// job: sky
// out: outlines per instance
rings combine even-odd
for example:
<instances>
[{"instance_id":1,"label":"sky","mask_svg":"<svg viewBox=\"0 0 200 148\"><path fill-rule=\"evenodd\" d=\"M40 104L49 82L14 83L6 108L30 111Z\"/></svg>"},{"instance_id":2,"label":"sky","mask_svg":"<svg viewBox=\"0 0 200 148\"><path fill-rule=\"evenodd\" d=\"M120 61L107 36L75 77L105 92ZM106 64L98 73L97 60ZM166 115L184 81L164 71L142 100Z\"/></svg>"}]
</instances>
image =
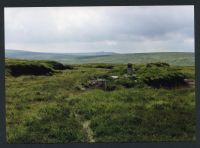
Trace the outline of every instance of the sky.
<instances>
[{"instance_id":1,"label":"sky","mask_svg":"<svg viewBox=\"0 0 200 148\"><path fill-rule=\"evenodd\" d=\"M101 52L133 53L154 52L194 52L194 6L111 6L103 7L45 7L5 8L5 48L10 49L30 51L41 52L66 53Z\"/></svg>"}]
</instances>

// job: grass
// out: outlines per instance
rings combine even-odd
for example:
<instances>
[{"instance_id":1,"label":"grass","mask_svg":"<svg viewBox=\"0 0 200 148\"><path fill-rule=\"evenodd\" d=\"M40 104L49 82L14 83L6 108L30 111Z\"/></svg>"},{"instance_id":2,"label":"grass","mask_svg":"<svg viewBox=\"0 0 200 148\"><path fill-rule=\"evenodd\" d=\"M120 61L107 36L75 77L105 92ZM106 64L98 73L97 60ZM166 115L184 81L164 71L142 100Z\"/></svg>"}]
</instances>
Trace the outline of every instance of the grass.
<instances>
[{"instance_id":1,"label":"grass","mask_svg":"<svg viewBox=\"0 0 200 148\"><path fill-rule=\"evenodd\" d=\"M168 63L172 65L191 66L195 65L194 64L194 53L189 53L179 52L181 53L171 52L165 53L161 52L163 53L148 53L124 54L116 54L109 56L97 57L87 58L77 59L74 61L62 59L61 62L80 63L101 63L102 61L105 63L125 64L130 63L140 64L141 63L145 64L153 62L164 62Z\"/></svg>"},{"instance_id":2,"label":"grass","mask_svg":"<svg viewBox=\"0 0 200 148\"><path fill-rule=\"evenodd\" d=\"M184 92L181 90L177 91L165 90L161 90L149 88L143 89L124 89L108 93L101 90L95 90L95 97L93 94L94 92L90 92L75 98L80 100L75 105L75 110L77 110L77 113L83 115L87 120L91 120L91 127L95 134L95 138L97 142L127 142L134 141L138 142L145 141L187 141L188 139L192 140L194 137L194 122L195 116L194 114L195 110L191 107L194 105L193 94L191 89Z\"/></svg>"},{"instance_id":3,"label":"grass","mask_svg":"<svg viewBox=\"0 0 200 148\"><path fill-rule=\"evenodd\" d=\"M6 125L7 143L59 143L82 142L117 142L172 141L195 141L195 88L187 86L181 87L174 87L166 88L162 86L158 88L146 83L144 78L149 77L156 77L156 75L163 75L162 79L164 79L173 73L177 73L186 78L194 79L194 67L182 66L146 67L146 65L134 64L137 82L131 77L125 77L126 69L126 65L122 64L81 64L67 65L66 68L55 68L55 65L61 65L58 63L43 61L33 61L10 59L6 59ZM29 64L43 65L52 70L51 75L35 75L33 74L13 76L10 72L9 65L21 65L22 63ZM105 91L100 88L84 88L88 81L97 78L106 78L110 87L116 87L111 91ZM118 75L120 79L114 80L110 79L110 75ZM62 63L62 67L66 67ZM179 79L179 75L176 75Z\"/></svg>"},{"instance_id":4,"label":"grass","mask_svg":"<svg viewBox=\"0 0 200 148\"><path fill-rule=\"evenodd\" d=\"M8 50L6 50L6 57L13 58L31 59L38 60L53 60L69 64L76 64L97 63L101 63L124 64L130 63L141 64L141 63L145 64L155 62L166 62L170 64L170 65L189 66L194 66L195 62L194 57L195 59L194 52L162 52L142 53L138 53L118 54L114 53L109 55L98 55L98 53L91 53L90 52L91 56L86 55L82 55L78 53L77 54L73 54L43 53L38 53L22 51Z\"/></svg>"}]
</instances>

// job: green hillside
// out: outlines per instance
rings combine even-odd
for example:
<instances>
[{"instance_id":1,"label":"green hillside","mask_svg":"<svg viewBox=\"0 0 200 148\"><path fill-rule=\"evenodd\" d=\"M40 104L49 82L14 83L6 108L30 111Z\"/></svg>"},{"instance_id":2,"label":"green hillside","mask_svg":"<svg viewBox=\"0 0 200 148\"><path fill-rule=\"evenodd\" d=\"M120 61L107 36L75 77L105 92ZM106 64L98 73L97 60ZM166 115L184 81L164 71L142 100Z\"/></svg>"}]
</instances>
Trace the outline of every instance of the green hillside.
<instances>
[{"instance_id":1,"label":"green hillside","mask_svg":"<svg viewBox=\"0 0 200 148\"><path fill-rule=\"evenodd\" d=\"M193 85L191 86L184 82L184 79L194 79L194 66L174 66L164 63L134 64L134 75L127 75L127 64L102 64L98 63L94 64L77 64L67 65L52 61L43 61L10 59L6 59L6 134L8 143L56 143L89 142L129 142L176 141L193 141L196 139L195 134L195 89ZM97 83L98 80L106 80L106 87ZM117 80L112 78L113 75L118 76Z\"/></svg>"},{"instance_id":2,"label":"green hillside","mask_svg":"<svg viewBox=\"0 0 200 148\"><path fill-rule=\"evenodd\" d=\"M194 57L194 53L184 52L170 52L150 53L133 53L121 54L108 52L86 53L62 53L64 54L58 53L45 53L33 52L21 51L11 50L7 50L5 51L7 59L8 58L26 59L31 60L29 59L36 60L52 60L60 62L67 64L73 64L94 63L110 63L121 64L132 63L139 64L144 64L152 62L166 62L172 65L193 66L195 62Z\"/></svg>"},{"instance_id":3,"label":"green hillside","mask_svg":"<svg viewBox=\"0 0 200 148\"><path fill-rule=\"evenodd\" d=\"M134 64L144 63L142 64L153 62L166 62L172 65L176 65L193 66L194 64L194 53L177 53L173 52L175 53L147 53L129 54L116 54L108 56L103 57L99 57L79 58L73 60L61 59L59 60L65 63L105 63L116 63L120 64L120 63L124 64L129 63L136 63Z\"/></svg>"}]
</instances>

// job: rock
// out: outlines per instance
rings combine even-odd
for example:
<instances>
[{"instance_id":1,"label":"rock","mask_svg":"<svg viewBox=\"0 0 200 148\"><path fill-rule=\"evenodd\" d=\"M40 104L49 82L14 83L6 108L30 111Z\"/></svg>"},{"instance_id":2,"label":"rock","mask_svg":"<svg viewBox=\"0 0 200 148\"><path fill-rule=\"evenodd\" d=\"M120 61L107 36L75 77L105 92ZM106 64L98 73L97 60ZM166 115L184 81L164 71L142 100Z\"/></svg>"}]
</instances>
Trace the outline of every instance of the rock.
<instances>
[{"instance_id":1,"label":"rock","mask_svg":"<svg viewBox=\"0 0 200 148\"><path fill-rule=\"evenodd\" d=\"M117 76L111 76L111 78L116 79L120 78Z\"/></svg>"}]
</instances>

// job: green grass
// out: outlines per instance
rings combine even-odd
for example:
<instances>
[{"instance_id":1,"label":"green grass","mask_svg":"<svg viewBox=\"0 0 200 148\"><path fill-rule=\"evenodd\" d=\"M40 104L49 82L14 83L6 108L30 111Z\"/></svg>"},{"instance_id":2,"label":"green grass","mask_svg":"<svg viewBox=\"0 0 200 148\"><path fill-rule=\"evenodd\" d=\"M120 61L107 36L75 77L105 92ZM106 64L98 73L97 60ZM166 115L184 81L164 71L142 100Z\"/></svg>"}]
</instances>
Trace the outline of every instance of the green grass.
<instances>
[{"instance_id":1,"label":"green grass","mask_svg":"<svg viewBox=\"0 0 200 148\"><path fill-rule=\"evenodd\" d=\"M142 53L136 53L118 54L114 53L110 55L95 55L95 53L91 56L76 54L64 54L54 53L56 54L50 53L52 54L46 53L32 53L24 51L23 52L19 51L11 50L6 50L6 57L15 58L29 59L38 60L53 60L58 61L63 63L72 64L94 63L104 63L123 64L132 63L139 64L143 63L143 64L155 62L166 62L172 65L187 66L194 66L195 58L194 53L192 52L162 52Z\"/></svg>"},{"instance_id":2,"label":"green grass","mask_svg":"<svg viewBox=\"0 0 200 148\"><path fill-rule=\"evenodd\" d=\"M142 53L130 54L115 54L110 56L94 57L86 58L76 59L73 61L63 59L61 60L60 61L68 63L103 63L101 62L108 63L125 64L129 63L133 63L138 64L142 63L144 64L154 62L164 62L168 63L172 65L193 66L194 66L194 53L187 53L179 52L181 53L171 52L165 53Z\"/></svg>"},{"instance_id":3,"label":"green grass","mask_svg":"<svg viewBox=\"0 0 200 148\"><path fill-rule=\"evenodd\" d=\"M81 142L117 142L172 141L195 141L195 88L187 86L166 88L164 87L156 88L146 83L144 78L149 77L155 77L162 74L162 80L169 76L173 73L182 75L186 78L194 79L194 67L183 66L157 67L153 69L142 64L133 64L137 78L136 82L130 77L125 78L124 75L126 72L126 65L122 64L85 64L67 65L67 68L56 69L54 65L61 65L58 63L43 61L32 61L12 59L6 59L6 134L8 143L58 143ZM38 65L42 65L52 70L51 75L35 75L33 74L14 76L10 73L9 65L20 65L22 64L29 65L33 64ZM91 88L81 89L88 81L96 78L107 78L109 87L116 87L111 91L105 91L100 88ZM118 75L120 79L114 80L110 79L110 75Z\"/></svg>"},{"instance_id":4,"label":"green grass","mask_svg":"<svg viewBox=\"0 0 200 148\"><path fill-rule=\"evenodd\" d=\"M94 92L89 92L80 96L76 97L75 96L75 100L80 100L75 103L74 104L76 112L81 115L88 120L91 120L91 127L95 134L95 138L97 142L126 142L135 141L139 142L144 141L190 141L194 140L194 127L195 111L193 107L194 105L194 97L192 89L175 91L161 89L161 90L149 88L141 89L142 88L137 89L133 88L134 89L124 89L108 93L103 91L97 90L95 92L96 95L94 97Z\"/></svg>"}]
</instances>

